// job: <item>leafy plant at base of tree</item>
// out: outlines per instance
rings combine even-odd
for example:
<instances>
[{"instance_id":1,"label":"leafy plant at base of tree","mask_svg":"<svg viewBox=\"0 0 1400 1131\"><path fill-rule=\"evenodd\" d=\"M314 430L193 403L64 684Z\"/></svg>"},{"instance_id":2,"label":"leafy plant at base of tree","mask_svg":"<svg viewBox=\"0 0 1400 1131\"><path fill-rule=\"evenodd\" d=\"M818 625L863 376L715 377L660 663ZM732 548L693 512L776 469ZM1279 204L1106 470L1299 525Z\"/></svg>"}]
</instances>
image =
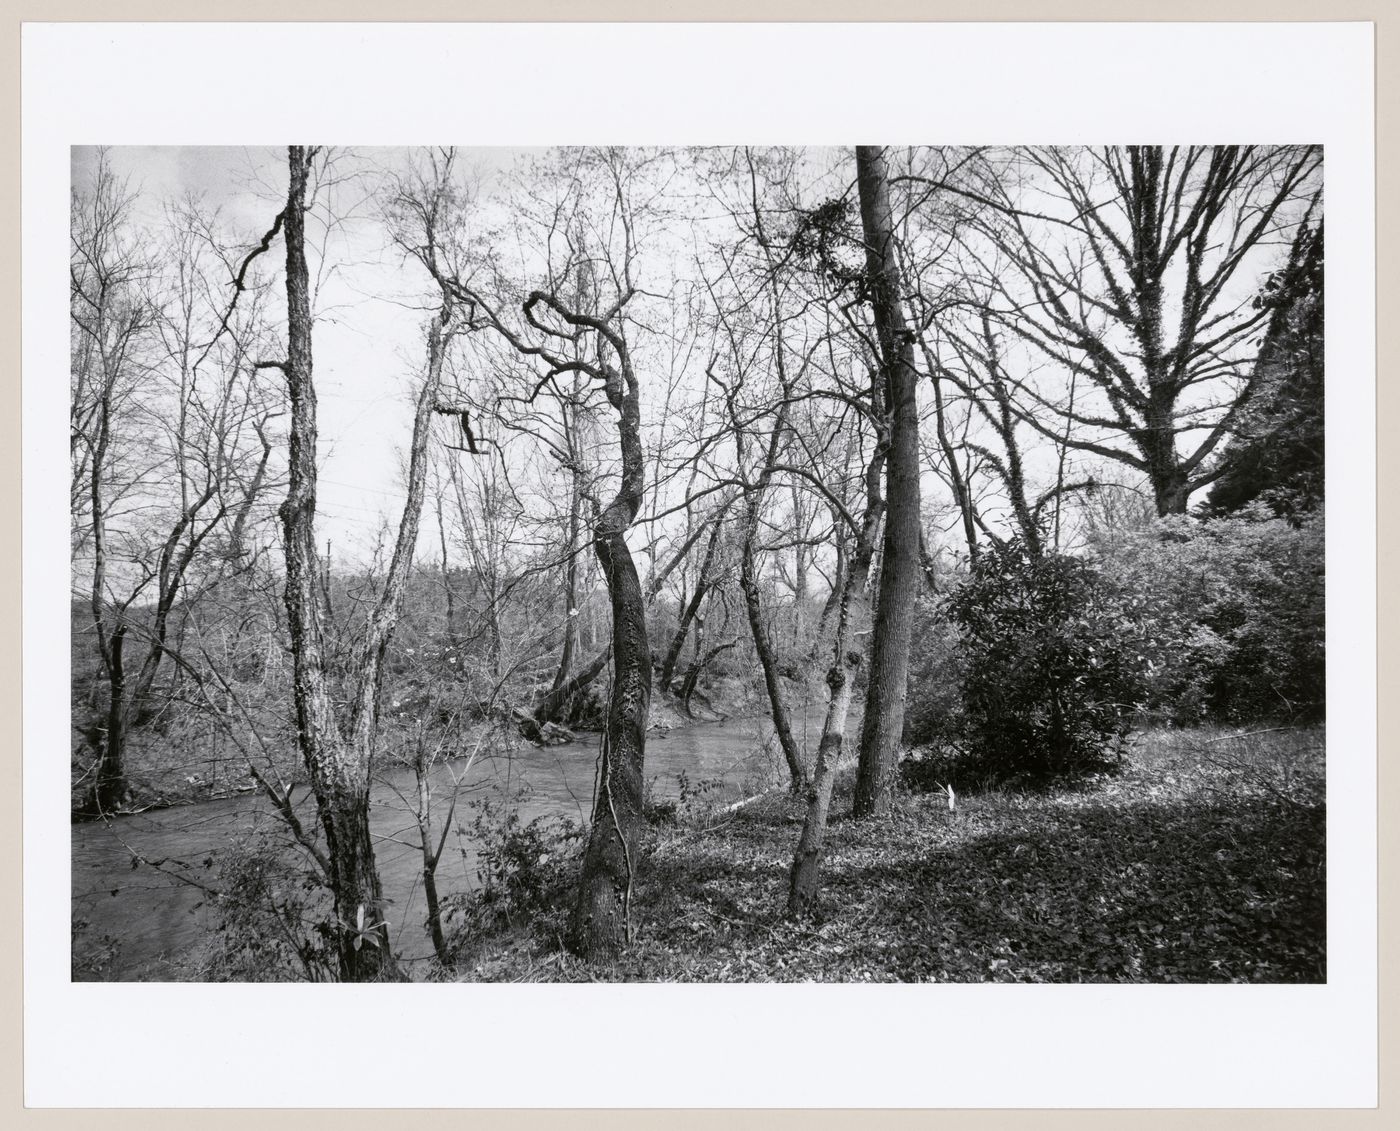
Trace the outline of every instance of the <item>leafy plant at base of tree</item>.
<instances>
[{"instance_id":1,"label":"leafy plant at base of tree","mask_svg":"<svg viewBox=\"0 0 1400 1131\"><path fill-rule=\"evenodd\" d=\"M1016 781L1040 782L1059 776L1115 768L1121 761L1123 743L1136 710L1139 688L1135 667L1124 645L1133 628L1122 616L1112 590L1088 562L1064 555L1033 555L1018 539L986 548L969 579L948 601L949 615L960 631L957 652L962 663L961 702L954 732L962 755L957 759L957 777L962 784Z\"/></svg>"},{"instance_id":2,"label":"leafy plant at base of tree","mask_svg":"<svg viewBox=\"0 0 1400 1131\"><path fill-rule=\"evenodd\" d=\"M478 846L476 874L480 886L469 892L450 895L443 899L443 915L450 932L448 948L460 957L482 938L525 926L541 940L556 941L564 934L577 877L578 858L585 831L578 822L558 816L542 816L523 824L514 806L505 812L487 800L471 803L478 811L470 827L469 839Z\"/></svg>"},{"instance_id":3,"label":"leafy plant at base of tree","mask_svg":"<svg viewBox=\"0 0 1400 1131\"><path fill-rule=\"evenodd\" d=\"M199 972L199 980L265 982L306 981L335 981L334 927L327 919L330 911L323 886L315 875L288 862L275 841L255 840L236 844L219 856L221 891L215 898L218 917L215 935Z\"/></svg>"}]
</instances>

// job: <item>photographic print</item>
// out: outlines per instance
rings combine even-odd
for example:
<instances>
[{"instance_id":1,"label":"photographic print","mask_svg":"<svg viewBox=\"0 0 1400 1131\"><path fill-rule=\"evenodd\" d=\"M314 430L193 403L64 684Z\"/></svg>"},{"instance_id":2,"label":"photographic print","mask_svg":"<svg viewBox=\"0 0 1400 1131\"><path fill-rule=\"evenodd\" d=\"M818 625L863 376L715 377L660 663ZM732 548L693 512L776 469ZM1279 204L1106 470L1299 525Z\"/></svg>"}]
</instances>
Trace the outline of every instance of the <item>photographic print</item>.
<instances>
[{"instance_id":1,"label":"photographic print","mask_svg":"<svg viewBox=\"0 0 1400 1131\"><path fill-rule=\"evenodd\" d=\"M72 975L75 980L344 981L1325 982L1324 152L1318 145L569 147L548 149L79 147L71 155Z\"/></svg>"},{"instance_id":2,"label":"photographic print","mask_svg":"<svg viewBox=\"0 0 1400 1131\"><path fill-rule=\"evenodd\" d=\"M1374 265L1371 29L1358 24L29 24L24 37L24 887L26 1102L34 1106L629 1107L1319 1107L1374 1103L1376 987ZM814 1050L844 1038L841 1071L812 1072ZM1171 81L1140 81L1159 58Z\"/></svg>"}]
</instances>

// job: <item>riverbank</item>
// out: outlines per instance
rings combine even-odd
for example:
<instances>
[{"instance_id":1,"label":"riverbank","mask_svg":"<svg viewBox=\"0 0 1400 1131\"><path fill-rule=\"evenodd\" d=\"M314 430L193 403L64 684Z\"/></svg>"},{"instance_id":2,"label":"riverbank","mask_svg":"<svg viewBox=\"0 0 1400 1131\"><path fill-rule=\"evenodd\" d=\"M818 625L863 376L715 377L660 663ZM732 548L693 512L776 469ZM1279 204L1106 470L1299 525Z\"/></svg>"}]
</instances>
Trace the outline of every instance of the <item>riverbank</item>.
<instances>
[{"instance_id":1,"label":"riverbank","mask_svg":"<svg viewBox=\"0 0 1400 1131\"><path fill-rule=\"evenodd\" d=\"M957 798L953 809L945 793L901 794L888 820L858 823L838 816L829 830L819 913L797 923L782 917L789 865L800 828L802 805L775 791L736 810L718 805L656 830L633 896L634 945L613 964L587 966L559 951L557 942L516 930L480 940L463 980L522 981L715 981L1314 982L1325 980L1325 831L1323 731L1316 729L1233 734L1225 731L1157 731L1138 738L1124 772L1041 793L991 792ZM837 815L849 812L850 771L838 781Z\"/></svg>"},{"instance_id":2,"label":"riverbank","mask_svg":"<svg viewBox=\"0 0 1400 1131\"><path fill-rule=\"evenodd\" d=\"M128 747L126 771L130 794L127 804L107 815L118 818L232 799L260 792L248 769L248 752L221 741L217 730L193 742L154 732L134 734ZM648 724L649 740L663 741L694 728L729 725L761 729L767 718L759 682L726 676L695 695L688 712L673 698L657 694L652 700ZM504 714L463 726L458 737L464 758L472 745L494 734L487 744L507 750L555 746L563 756L593 757L599 734L583 727L572 733L572 741L556 744L528 743ZM307 786L308 779L290 734L274 731L275 737L255 745L258 764L265 777L284 786ZM86 808L92 769L80 747L74 749L69 818L76 824L100 819ZM814 686L791 683L787 686L790 708L807 723L805 712L820 724L820 702ZM390 716L381 723L381 748L388 751L403 743L404 723ZM381 762L381 772L397 765L391 758Z\"/></svg>"},{"instance_id":3,"label":"riverbank","mask_svg":"<svg viewBox=\"0 0 1400 1131\"><path fill-rule=\"evenodd\" d=\"M298 938L315 940L320 913L317 889L302 887L314 869L262 792L247 792L224 798L161 808L70 825L74 976L94 980L188 980L302 977L300 966L246 950L269 946L288 927ZM473 759L442 759L430 773L434 820L440 834L454 795L458 801L436 880L441 898L459 902L479 887L481 836L508 818L524 828L537 819L584 822L590 810L597 756L596 736L581 734L579 742L540 748L514 739L502 749L483 748ZM646 789L652 811L690 813L699 803L727 804L767 789L781 769L781 757L772 748L766 718L756 717L692 723L652 735L647 754ZM392 944L413 977L428 977L433 945L426 931L421 849L411 834L417 785L412 769L389 762L375 775L368 812L377 862L390 913ZM309 788L301 786L292 797L303 827L314 828L317 819ZM258 911L259 922L229 930L229 915L234 911Z\"/></svg>"}]
</instances>

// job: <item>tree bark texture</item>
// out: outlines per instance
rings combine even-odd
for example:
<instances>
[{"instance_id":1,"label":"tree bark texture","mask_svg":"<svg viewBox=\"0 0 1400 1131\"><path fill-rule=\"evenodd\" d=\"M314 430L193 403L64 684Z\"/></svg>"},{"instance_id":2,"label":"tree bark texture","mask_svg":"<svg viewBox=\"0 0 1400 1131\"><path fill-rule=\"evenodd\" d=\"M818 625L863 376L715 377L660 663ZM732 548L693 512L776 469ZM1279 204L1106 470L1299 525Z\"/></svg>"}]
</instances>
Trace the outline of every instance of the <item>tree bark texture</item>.
<instances>
[{"instance_id":1,"label":"tree bark texture","mask_svg":"<svg viewBox=\"0 0 1400 1131\"><path fill-rule=\"evenodd\" d=\"M887 501L878 601L873 632L870 671L862 733L854 807L856 817L878 816L888 811L892 778L903 728L914 604L920 587L920 505L917 388L913 335L908 328L899 302L899 272L890 213L887 175L881 147L857 146L856 159L868 281L890 420L890 448L887 469Z\"/></svg>"},{"instance_id":2,"label":"tree bark texture","mask_svg":"<svg viewBox=\"0 0 1400 1131\"><path fill-rule=\"evenodd\" d=\"M606 728L602 739L597 791L569 942L573 951L590 960L615 954L630 941L630 905L645 820L643 812L643 777L646 731L652 685L652 669L643 590L624 536L643 503L645 471L641 441L639 386L625 342L614 331L598 327L617 355L618 369L600 361L608 401L619 413L618 431L622 457L622 476L617 494L600 515L595 528L595 547L609 593L612 615L613 679Z\"/></svg>"},{"instance_id":3,"label":"tree bark texture","mask_svg":"<svg viewBox=\"0 0 1400 1131\"><path fill-rule=\"evenodd\" d=\"M341 980L361 982L393 979L400 976L392 952L368 820L371 767L376 743L383 659L397 622L417 540L425 487L428 441L452 308L447 298L428 330L428 373L417 402L409 463L408 494L385 584L371 613L349 674L352 681L347 724L339 725L334 691L327 677L315 548L317 406L313 370L309 275L305 253L306 193L314 150L289 146L290 185L285 220L288 353L284 365L291 408L288 497L280 508L287 573L285 597L293 656L293 684L298 741L312 787L325 837L336 920L334 932Z\"/></svg>"},{"instance_id":4,"label":"tree bark texture","mask_svg":"<svg viewBox=\"0 0 1400 1131\"><path fill-rule=\"evenodd\" d=\"M885 504L881 488L881 478L888 449L887 435L880 438L865 473L867 505L848 570L842 574L832 661L826 679L831 692L818 749L802 832L791 869L787 912L798 917L812 910L818 890L825 834L837 770L843 752L846 723L858 671L863 658L862 651L852 643L854 615L865 605L864 594Z\"/></svg>"}]
</instances>

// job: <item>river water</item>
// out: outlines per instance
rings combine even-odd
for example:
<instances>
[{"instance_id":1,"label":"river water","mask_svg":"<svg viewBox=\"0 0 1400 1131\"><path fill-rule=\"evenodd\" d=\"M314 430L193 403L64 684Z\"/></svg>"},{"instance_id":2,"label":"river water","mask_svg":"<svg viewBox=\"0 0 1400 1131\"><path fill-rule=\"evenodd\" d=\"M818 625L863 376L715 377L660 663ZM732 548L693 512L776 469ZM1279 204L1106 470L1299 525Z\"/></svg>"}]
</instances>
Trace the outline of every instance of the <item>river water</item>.
<instances>
[{"instance_id":1,"label":"river water","mask_svg":"<svg viewBox=\"0 0 1400 1131\"><path fill-rule=\"evenodd\" d=\"M250 794L72 826L72 912L75 923L86 923L74 949L85 952L104 937L112 942L112 954L99 976L108 980L168 980L180 976L181 963L213 932L219 919L204 890L180 877L217 885L220 853L262 831L279 834L282 824L262 794ZM523 745L506 755L443 764L434 772L434 823L440 830L454 776L462 779L455 824L470 824L469 799L482 798L515 805L523 823L540 816L563 816L584 822L589 815L597 754L597 736L581 734L575 743L546 748ZM703 722L648 736L645 775L654 799L677 798L683 773L692 787L711 782L705 801L732 800L779 783L782 771L767 718L732 719L722 722ZM430 957L416 826L407 801L417 796L412 769L394 768L381 773L371 795L371 824L396 952L409 961ZM469 889L477 883L474 846L450 840L436 873L440 896ZM817 713L793 719L799 743L815 752L821 719ZM304 825L314 827L314 809L305 788L295 791ZM162 867L133 866L134 855Z\"/></svg>"}]
</instances>

